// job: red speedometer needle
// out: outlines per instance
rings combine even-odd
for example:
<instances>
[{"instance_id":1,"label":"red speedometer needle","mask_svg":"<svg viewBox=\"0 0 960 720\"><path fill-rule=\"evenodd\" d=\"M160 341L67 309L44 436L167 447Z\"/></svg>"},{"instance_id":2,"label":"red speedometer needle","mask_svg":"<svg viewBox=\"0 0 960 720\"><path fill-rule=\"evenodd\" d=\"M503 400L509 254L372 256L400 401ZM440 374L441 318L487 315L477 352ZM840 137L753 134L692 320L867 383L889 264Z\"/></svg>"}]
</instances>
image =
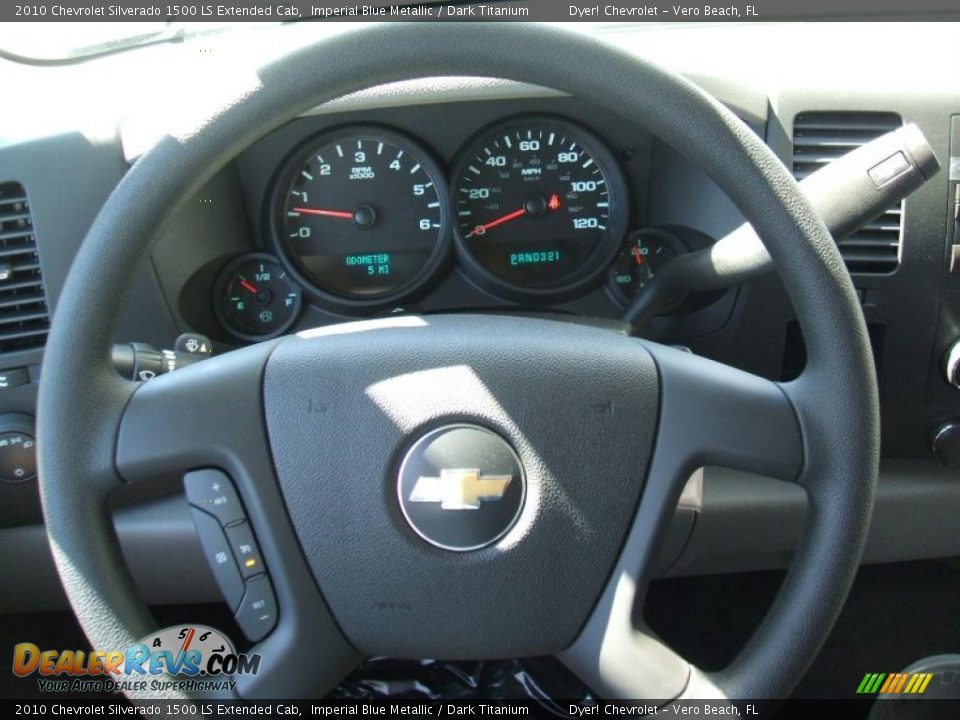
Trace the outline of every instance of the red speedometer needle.
<instances>
[{"instance_id":1,"label":"red speedometer needle","mask_svg":"<svg viewBox=\"0 0 960 720\"><path fill-rule=\"evenodd\" d=\"M247 279L240 278L240 285L249 292L253 294L257 294L258 290L254 285L246 280Z\"/></svg>"},{"instance_id":2,"label":"red speedometer needle","mask_svg":"<svg viewBox=\"0 0 960 720\"><path fill-rule=\"evenodd\" d=\"M521 208L485 224L476 226L466 237L471 237L475 235L482 235L489 229L520 217L527 213L525 208Z\"/></svg>"},{"instance_id":3,"label":"red speedometer needle","mask_svg":"<svg viewBox=\"0 0 960 720\"><path fill-rule=\"evenodd\" d=\"M354 219L354 213L342 211L298 207L294 207L291 211L303 214L308 214L326 216L344 219Z\"/></svg>"}]
</instances>

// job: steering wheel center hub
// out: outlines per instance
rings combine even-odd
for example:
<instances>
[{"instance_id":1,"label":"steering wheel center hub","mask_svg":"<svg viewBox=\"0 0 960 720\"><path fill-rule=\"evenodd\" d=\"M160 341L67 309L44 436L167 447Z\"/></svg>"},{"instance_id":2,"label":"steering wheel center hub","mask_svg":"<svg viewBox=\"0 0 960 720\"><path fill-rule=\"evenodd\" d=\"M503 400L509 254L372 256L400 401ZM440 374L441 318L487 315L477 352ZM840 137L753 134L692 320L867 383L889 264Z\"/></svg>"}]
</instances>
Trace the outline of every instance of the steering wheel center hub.
<instances>
[{"instance_id":1,"label":"steering wheel center hub","mask_svg":"<svg viewBox=\"0 0 960 720\"><path fill-rule=\"evenodd\" d=\"M483 548L505 536L516 523L523 506L526 487L524 471L518 455L500 435L480 426L463 424L441 427L431 431L417 440L407 453L398 473L398 499L403 515L414 531L427 542L446 550L467 551Z\"/></svg>"},{"instance_id":2,"label":"steering wheel center hub","mask_svg":"<svg viewBox=\"0 0 960 720\"><path fill-rule=\"evenodd\" d=\"M657 373L652 359L634 339L606 330L527 318L460 315L359 322L288 339L274 348L265 370L263 391L266 424L279 482L295 532L334 616L354 646L371 655L418 657L518 657L556 652L574 640L609 574L636 507L654 437L659 401ZM502 633L476 632L498 626Z\"/></svg>"}]
</instances>

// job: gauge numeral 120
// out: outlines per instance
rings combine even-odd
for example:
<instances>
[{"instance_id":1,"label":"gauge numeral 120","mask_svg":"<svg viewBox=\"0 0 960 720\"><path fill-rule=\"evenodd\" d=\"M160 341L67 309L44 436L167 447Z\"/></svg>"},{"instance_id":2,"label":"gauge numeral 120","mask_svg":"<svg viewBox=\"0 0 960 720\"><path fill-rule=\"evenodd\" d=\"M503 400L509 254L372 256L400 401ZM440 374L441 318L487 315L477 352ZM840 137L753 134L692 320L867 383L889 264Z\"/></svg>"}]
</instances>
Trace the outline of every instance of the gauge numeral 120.
<instances>
[{"instance_id":1,"label":"gauge numeral 120","mask_svg":"<svg viewBox=\"0 0 960 720\"><path fill-rule=\"evenodd\" d=\"M597 218L591 218L574 218L572 222L574 229L580 230L587 229L595 229L599 227L599 222Z\"/></svg>"}]
</instances>

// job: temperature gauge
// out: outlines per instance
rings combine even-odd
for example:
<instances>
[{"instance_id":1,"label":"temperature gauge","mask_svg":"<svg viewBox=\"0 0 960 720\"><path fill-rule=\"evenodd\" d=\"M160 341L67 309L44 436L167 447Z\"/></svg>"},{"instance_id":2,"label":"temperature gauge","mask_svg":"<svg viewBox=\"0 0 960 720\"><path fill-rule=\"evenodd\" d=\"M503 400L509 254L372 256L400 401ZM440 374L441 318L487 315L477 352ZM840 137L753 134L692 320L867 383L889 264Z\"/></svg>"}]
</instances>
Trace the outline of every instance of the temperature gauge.
<instances>
[{"instance_id":1,"label":"temperature gauge","mask_svg":"<svg viewBox=\"0 0 960 720\"><path fill-rule=\"evenodd\" d=\"M674 235L665 231L651 228L638 231L630 234L625 241L617 258L609 272L609 284L615 297L624 305L628 304L665 265L679 255L690 251L685 244Z\"/></svg>"},{"instance_id":2,"label":"temperature gauge","mask_svg":"<svg viewBox=\"0 0 960 720\"><path fill-rule=\"evenodd\" d=\"M280 335L290 327L298 316L301 306L301 290L275 258L266 254L247 254L233 261L224 268L216 285L215 308L218 317L226 330L239 339L250 341L257 341Z\"/></svg>"}]
</instances>

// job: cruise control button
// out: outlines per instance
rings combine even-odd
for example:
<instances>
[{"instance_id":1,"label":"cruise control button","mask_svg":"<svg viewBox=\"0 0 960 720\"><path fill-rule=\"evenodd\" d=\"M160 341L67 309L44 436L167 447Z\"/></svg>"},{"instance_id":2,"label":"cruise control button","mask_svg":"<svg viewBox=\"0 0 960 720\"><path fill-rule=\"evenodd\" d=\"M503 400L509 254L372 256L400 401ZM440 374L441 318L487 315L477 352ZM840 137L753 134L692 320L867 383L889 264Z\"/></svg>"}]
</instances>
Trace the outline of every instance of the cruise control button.
<instances>
[{"instance_id":1,"label":"cruise control button","mask_svg":"<svg viewBox=\"0 0 960 720\"><path fill-rule=\"evenodd\" d=\"M187 473L184 478L184 485L187 498L190 504L216 517L224 526L245 519L245 514L235 489L230 479L223 472L216 470L201 470Z\"/></svg>"},{"instance_id":2,"label":"cruise control button","mask_svg":"<svg viewBox=\"0 0 960 720\"><path fill-rule=\"evenodd\" d=\"M248 521L230 526L225 529L227 538L241 573L245 579L261 573L265 571L265 567L253 534L251 526Z\"/></svg>"},{"instance_id":3,"label":"cruise control button","mask_svg":"<svg viewBox=\"0 0 960 720\"><path fill-rule=\"evenodd\" d=\"M234 611L238 606L244 594L244 584L223 529L215 517L195 508L190 508L204 554L228 606Z\"/></svg>"},{"instance_id":4,"label":"cruise control button","mask_svg":"<svg viewBox=\"0 0 960 720\"><path fill-rule=\"evenodd\" d=\"M277 606L271 583L268 576L262 575L246 581L246 587L242 601L236 612L236 620L241 629L249 640L255 642L260 640L275 626L277 618Z\"/></svg>"}]
</instances>

